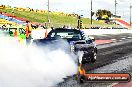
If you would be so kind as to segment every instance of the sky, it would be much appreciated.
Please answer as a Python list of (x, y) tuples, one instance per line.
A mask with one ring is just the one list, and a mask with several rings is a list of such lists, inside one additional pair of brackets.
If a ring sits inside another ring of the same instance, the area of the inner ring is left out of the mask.
[[(67, 13), (76, 13), (81, 15), (85, 15), (83, 16), (86, 17), (90, 18), (90, 11), (91, 7), (90, 4), (91, 0), (49, 0), (50, 4), (50, 11), (61, 11)], [(16, 7), (28, 7), (36, 9), (43, 9), (47, 10), (48, 0), (0, 0), (0, 4), (9, 5), (14, 7), (18, 6)], [(117, 15), (122, 16), (123, 19), (127, 21), (129, 21), (130, 13), (130, 3), (132, 3), (132, 1), (130, 0), (117, 0)], [(115, 0), (92, 0), (93, 2), (93, 11), (95, 12), (99, 9), (103, 9), (110, 10), (113, 14), (114, 12), (115, 7), (114, 6)]]

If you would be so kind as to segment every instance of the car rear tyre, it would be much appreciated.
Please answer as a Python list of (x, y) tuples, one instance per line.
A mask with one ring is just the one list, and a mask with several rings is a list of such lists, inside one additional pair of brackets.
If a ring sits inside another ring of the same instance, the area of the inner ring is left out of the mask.
[(84, 76), (78, 76), (77, 78), (77, 82), (81, 84), (84, 83)]
[(96, 52), (95, 52), (92, 57), (91, 60), (91, 62), (94, 62), (92, 63), (96, 62), (97, 54)]
[(86, 61), (82, 61), (82, 64), (86, 64), (87, 62)]

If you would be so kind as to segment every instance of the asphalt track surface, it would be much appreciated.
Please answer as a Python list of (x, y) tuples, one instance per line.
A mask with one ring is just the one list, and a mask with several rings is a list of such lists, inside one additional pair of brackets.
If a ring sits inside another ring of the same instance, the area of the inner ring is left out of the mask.
[[(94, 36), (96, 40), (111, 40), (111, 42), (109, 43), (105, 43), (105, 41), (103, 45), (103, 42), (101, 45), (97, 45), (98, 50), (97, 61), (95, 63), (91, 63), (84, 65), (85, 68), (88, 73), (93, 72), (102, 72), (106, 73), (117, 72), (121, 73), (122, 72), (130, 72), (131, 74), (132, 70), (132, 64), (126, 64), (128, 65), (124, 68), (123, 69), (122, 65), (124, 61), (125, 64), (126, 63), (132, 62), (132, 34), (117, 34), (113, 35), (93, 35), (93, 38)], [(113, 83), (89, 83), (79, 84), (77, 81), (75, 76), (71, 76), (69, 77), (64, 79), (64, 81), (56, 85), (55, 87), (108, 87), (106, 86), (113, 87), (108, 85), (110, 85)], [(121, 61), (123, 60), (123, 62), (119, 62), (119, 63), (116, 62)], [(114, 68), (117, 67), (119, 68)], [(129, 62), (126, 62), (127, 61)]]
[[(113, 42), (105, 44), (99, 45), (97, 45), (98, 50), (97, 61), (95, 63), (91, 63), (84, 65), (85, 70), (89, 73), (91, 72), (92, 73), (97, 72), (95, 73), (99, 72), (108, 73), (116, 72), (120, 73), (125, 72), (129, 72), (131, 73), (132, 68), (128, 68), (128, 67), (132, 67), (132, 64), (130, 63), (132, 58), (132, 34), (119, 34), (117, 35), (107, 35), (95, 36), (94, 35), (95, 39), (100, 40), (112, 40)], [(65, 81), (56, 85), (58, 86), (55, 87), (109, 87), (107, 86), (113, 84), (111, 83), (87, 83), (79, 84), (76, 79), (76, 76), (72, 76), (74, 77), (69, 77), (63, 80)], [(123, 63), (127, 63), (128, 64), (124, 64), (124, 67), (122, 65)], [(126, 68), (125, 65), (126, 65), (127, 65)], [(108, 86), (111, 87), (113, 86)]]

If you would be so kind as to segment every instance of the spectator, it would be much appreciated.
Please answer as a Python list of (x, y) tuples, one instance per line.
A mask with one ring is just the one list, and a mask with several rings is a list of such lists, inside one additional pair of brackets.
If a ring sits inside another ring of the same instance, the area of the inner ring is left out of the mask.
[(66, 28), (65, 24), (63, 27), (64, 28)]

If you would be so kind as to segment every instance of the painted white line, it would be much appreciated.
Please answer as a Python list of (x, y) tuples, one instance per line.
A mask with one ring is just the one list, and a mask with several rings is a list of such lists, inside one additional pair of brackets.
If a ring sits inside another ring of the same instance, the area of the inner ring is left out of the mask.
[(127, 38), (122, 38), (120, 39), (125, 40)]
[(132, 38), (132, 37), (126, 37), (130, 39)]
[(106, 86), (108, 87), (112, 87), (118, 84), (119, 83), (113, 83), (113, 84)]
[(118, 39), (110, 39), (114, 41)]
[(112, 43), (110, 42), (104, 42), (107, 43)]

